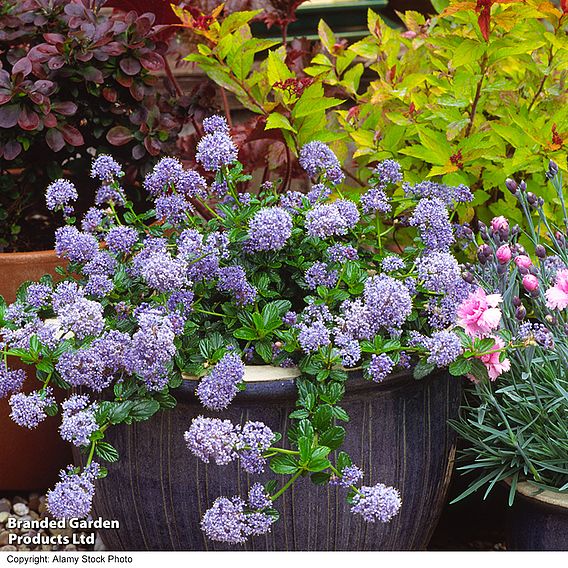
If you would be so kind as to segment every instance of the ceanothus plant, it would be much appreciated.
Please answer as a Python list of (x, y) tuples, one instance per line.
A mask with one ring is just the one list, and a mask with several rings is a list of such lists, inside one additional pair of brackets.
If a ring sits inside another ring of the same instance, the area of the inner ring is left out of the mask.
[[(55, 517), (85, 516), (91, 508), (95, 479), (106, 476), (98, 461), (117, 461), (118, 453), (105, 439), (105, 431), (114, 425), (144, 420), (175, 405), (174, 391), (188, 375), (199, 379), (195, 392), (206, 410), (222, 412), (246, 385), (246, 363), (298, 368), (297, 401), (288, 431), (280, 434), (258, 420), (233, 425), (228, 419), (199, 417), (190, 424), (184, 440), (196, 458), (222, 466), (236, 459), (250, 475), (268, 468), (288, 480), (253, 486), (248, 497), (219, 497), (203, 516), (202, 527), (209, 538), (235, 544), (270, 530), (277, 517), (276, 500), (302, 476), (310, 476), (314, 483), (344, 486), (353, 511), (369, 522), (388, 522), (401, 508), (401, 497), (394, 487), (364, 485), (364, 472), (341, 450), (332, 461), (332, 451), (341, 449), (349, 416), (340, 405), (351, 373), (379, 383), (397, 369), (412, 369), (417, 380), (441, 366), (458, 376), (484, 369), (484, 357), (495, 354), (494, 341), (471, 336), (455, 323), (459, 305), (476, 291), (450, 251), (456, 238), (451, 221), (454, 205), (471, 199), (469, 189), (426, 182), (403, 186), (404, 193), (394, 199), (392, 190), (403, 182), (399, 164), (389, 159), (375, 168), (369, 189), (356, 203), (340, 194), (343, 171), (334, 153), (321, 142), (310, 142), (300, 151), (300, 163), (314, 183), (308, 193), (278, 191), (278, 183), (264, 182), (256, 195), (236, 191), (246, 179), (225, 119), (215, 116), (205, 119), (196, 157), (211, 181), (172, 158), (163, 158), (143, 182), (154, 208), (142, 214), (136, 213), (121, 187), (122, 167), (107, 154), (96, 157), (90, 175), (101, 182), (95, 203), (79, 223), (73, 216), (74, 186), (61, 179), (47, 187), (47, 206), (63, 213), (67, 223), (56, 231), (56, 252), (68, 264), (57, 284), (48, 277), (22, 287), (15, 303), (0, 310), (3, 353), (35, 366), (40, 387), (29, 395), (22, 392), (23, 372), (1, 368), (0, 396), (10, 396), (12, 419), (28, 429), (61, 411), (61, 437), (86, 451), (85, 468), (70, 466), (48, 497), (48, 508)], [(489, 305), (479, 305), (468, 317), (496, 334), (500, 321)], [(396, 254), (385, 246), (398, 227), (406, 234), (408, 246)], [(53, 396), (53, 386), (71, 391), (67, 399), (59, 406)]]

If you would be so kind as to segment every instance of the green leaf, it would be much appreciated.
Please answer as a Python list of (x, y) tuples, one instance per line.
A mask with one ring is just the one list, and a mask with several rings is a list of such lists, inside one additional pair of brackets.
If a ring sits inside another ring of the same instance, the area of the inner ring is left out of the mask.
[(331, 452), (330, 448), (323, 446), (319, 446), (313, 451), (311, 459), (307, 465), (307, 469), (310, 471), (317, 472), (322, 471), (330, 467), (331, 464), (327, 458), (327, 455)]
[(420, 360), (416, 365), (413, 371), (413, 375), (416, 380), (420, 380), (423, 379), (432, 373), (435, 369), (435, 365), (431, 363), (428, 363), (424, 360)]
[(327, 404), (319, 406), (314, 414), (312, 421), (314, 427), (319, 431), (325, 431), (331, 426), (331, 422), (333, 417), (333, 411), (331, 406)]
[(331, 473), (327, 472), (320, 471), (320, 472), (313, 473), (310, 477), (311, 481), (316, 485), (325, 485), (329, 480), (331, 476)]
[(352, 461), (350, 457), (347, 453), (343, 452), (339, 452), (336, 462), (336, 467), (341, 473), (345, 467), (347, 467), (352, 465)]
[(295, 474), (298, 469), (298, 464), (295, 458), (288, 454), (279, 454), (270, 460), (270, 467), (274, 473), (281, 474)]
[(281, 52), (277, 51), (271, 51), (268, 53), (267, 64), (267, 75), (270, 85), (273, 85), (278, 82), (283, 81), (294, 76), (293, 72), (288, 69)]
[(293, 119), (296, 119), (308, 116), (328, 109), (339, 105), (343, 103), (343, 100), (331, 97), (322, 97), (317, 99), (309, 98), (305, 98), (306, 90), (295, 106), (292, 112)]
[(319, 442), (323, 445), (328, 447), (334, 450), (340, 447), (343, 443), (345, 436), (346, 431), (343, 427), (339, 426), (333, 426), (322, 434), (319, 439)]
[(263, 11), (261, 10), (256, 10), (252, 11), (240, 11), (231, 13), (222, 21), (219, 32), (220, 37), (223, 37), (235, 31), (252, 20), (257, 15)]
[(318, 34), (320, 39), (322, 43), (329, 53), (333, 53), (336, 42), (335, 36), (333, 32), (326, 22), (320, 19), (318, 26)]
[(305, 436), (301, 436), (298, 440), (297, 445), (298, 443), (298, 449), (300, 453), (300, 460), (302, 464), (306, 464), (310, 459), (312, 452), (312, 440)]
[(451, 364), (448, 369), (451, 375), (454, 376), (459, 377), (467, 375), (471, 370), (472, 366), (470, 360), (461, 358)]
[(160, 410), (160, 404), (156, 400), (150, 399), (133, 401), (133, 405), (129, 413), (129, 418), (135, 421), (143, 421), (147, 420), (157, 412)]
[(273, 359), (273, 354), (272, 345), (270, 341), (260, 341), (255, 344), (255, 350), (265, 363), (270, 364)]
[(248, 340), (246, 341), (254, 340), (259, 338), (259, 334), (256, 330), (249, 327), (244, 327), (236, 329), (233, 333), (234, 338)]
[(290, 123), (287, 117), (277, 112), (272, 112), (268, 117), (266, 123), (265, 130), (274, 129), (282, 129), (291, 131), (295, 133), (298, 132), (294, 128)]
[(118, 461), (119, 457), (118, 451), (110, 444), (106, 442), (97, 442), (95, 449), (96, 454), (102, 459), (110, 463)]

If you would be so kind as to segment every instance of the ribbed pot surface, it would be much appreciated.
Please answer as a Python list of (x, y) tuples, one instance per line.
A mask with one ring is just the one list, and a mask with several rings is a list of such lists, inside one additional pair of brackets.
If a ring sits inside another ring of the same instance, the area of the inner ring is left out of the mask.
[[(401, 492), (403, 505), (400, 513), (389, 524), (367, 523), (351, 513), (342, 488), (314, 486), (308, 478), (302, 478), (275, 504), (281, 516), (269, 535), (254, 538), (238, 549), (255, 550), (419, 550), (425, 548), (436, 525), (444, 503), (455, 451), (455, 435), (447, 424), (448, 419), (457, 417), (461, 392), (461, 380), (439, 372), (419, 382), (407, 375), (400, 375), (377, 384), (358, 378), (350, 378), (342, 405), (350, 415), (344, 449), (365, 472), (364, 484), (372, 485), (378, 482), (396, 486)], [(201, 517), (218, 496), (245, 495), (255, 481), (265, 481), (275, 476), (269, 470), (260, 476), (252, 476), (240, 470), (237, 463), (222, 466), (201, 463), (187, 449), (182, 436), (197, 415), (217, 416), (205, 411), (193, 394), (194, 384), (186, 383), (177, 392), (178, 405), (174, 410), (159, 413), (149, 421), (108, 430), (108, 439), (120, 451), (120, 461), (110, 466), (108, 477), (98, 483), (95, 501), (95, 515), (120, 520), (120, 529), (102, 531), (103, 541), (110, 550), (222, 550), (230, 547), (207, 540), (199, 526)], [(260, 419), (276, 431), (285, 431), (296, 396), (293, 380), (279, 382), (251, 383), (222, 415), (236, 423)]]

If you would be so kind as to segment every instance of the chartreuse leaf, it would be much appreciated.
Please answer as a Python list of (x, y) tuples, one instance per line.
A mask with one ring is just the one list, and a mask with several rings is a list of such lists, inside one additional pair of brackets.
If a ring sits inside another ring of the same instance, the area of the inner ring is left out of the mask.
[(272, 112), (268, 117), (266, 123), (265, 130), (276, 129), (282, 129), (291, 131), (295, 133), (297, 132), (290, 123), (288, 118), (281, 114), (277, 112)]
[(253, 11), (245, 11), (233, 12), (226, 17), (221, 24), (219, 33), (220, 37), (224, 37), (226, 35), (231, 33), (246, 24), (263, 11), (261, 10), (255, 10)]

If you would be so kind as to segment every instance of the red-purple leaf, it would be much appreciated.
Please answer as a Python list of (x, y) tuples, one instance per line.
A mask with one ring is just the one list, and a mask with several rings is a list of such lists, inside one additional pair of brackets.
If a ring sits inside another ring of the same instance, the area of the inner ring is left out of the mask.
[(45, 137), (47, 145), (55, 152), (58, 152), (64, 147), (65, 143), (64, 137), (60, 131), (54, 128), (50, 128), (47, 132)]
[(12, 95), (11, 92), (7, 91), (8, 92), (0, 92), (0, 105), (3, 105), (10, 101), (12, 99)]
[(139, 102), (143, 100), (145, 92), (145, 89), (143, 85), (140, 81), (133, 81), (132, 85), (130, 86), (129, 90), (132, 96), (135, 100)]
[(12, 74), (15, 75), (21, 73), (24, 77), (30, 74), (32, 70), (32, 64), (27, 57), (23, 57), (14, 64), (12, 68)]
[(65, 38), (63, 35), (55, 33), (44, 33), (43, 37), (45, 41), (51, 44), (63, 43), (65, 42)]
[(52, 81), (46, 80), (39, 80), (34, 82), (34, 89), (38, 92), (47, 96), (52, 95), (56, 88), (56, 85)]
[(9, 140), (4, 147), (4, 158), (7, 160), (11, 160), (15, 158), (19, 155), (22, 150), (20, 143), (15, 140)]
[(82, 134), (74, 127), (70, 125), (65, 125), (60, 129), (65, 141), (69, 144), (73, 146), (79, 146), (84, 144), (84, 140)]
[(102, 71), (93, 66), (87, 66), (83, 71), (83, 75), (86, 80), (94, 83), (101, 84), (104, 82), (104, 77)]
[(48, 128), (52, 128), (56, 127), (58, 122), (56, 117), (52, 113), (48, 113), (43, 119), (44, 125)]
[(159, 154), (161, 150), (161, 145), (158, 140), (154, 139), (155, 138), (146, 137), (144, 140), (144, 145), (146, 149), (150, 155), (155, 156)]
[(30, 131), (36, 130), (40, 123), (39, 117), (37, 113), (31, 109), (23, 105), (20, 114), (18, 118), (18, 124), (23, 130)]
[(115, 146), (121, 146), (126, 144), (130, 142), (134, 137), (133, 133), (130, 130), (123, 126), (115, 126), (107, 132), (106, 138), (109, 143)]
[(70, 101), (59, 101), (53, 103), (52, 107), (53, 111), (65, 116), (70, 116), (74, 115), (77, 111), (78, 107), (74, 102)]
[(131, 57), (121, 59), (119, 64), (120, 68), (126, 75), (133, 76), (139, 73), (141, 69), (141, 65), (138, 60)]
[(113, 103), (117, 101), (118, 96), (116, 90), (109, 87), (105, 87), (102, 91), (103, 97), (108, 101)]
[(123, 86), (127, 88), (131, 85), (133, 81), (133, 77), (126, 76), (119, 72), (117, 72), (115, 77), (118, 83)]
[(49, 69), (54, 70), (60, 69), (60, 68), (64, 66), (65, 62), (64, 58), (60, 56), (56, 56), (49, 59), (47, 64), (48, 64)]
[(146, 153), (146, 151), (143, 145), (139, 144), (136, 144), (132, 149), (132, 156), (135, 160), (139, 160), (143, 158)]
[(143, 53), (140, 57), (140, 62), (144, 68), (148, 70), (153, 72), (158, 71), (164, 68), (164, 60), (161, 55), (155, 52), (147, 50), (149, 51)]
[(123, 54), (127, 49), (119, 42), (114, 41), (110, 42), (101, 48), (101, 50), (110, 56), (119, 56)]
[(17, 124), (20, 111), (19, 105), (14, 104), (10, 105), (6, 105), (0, 108), (0, 128), (12, 128)]

